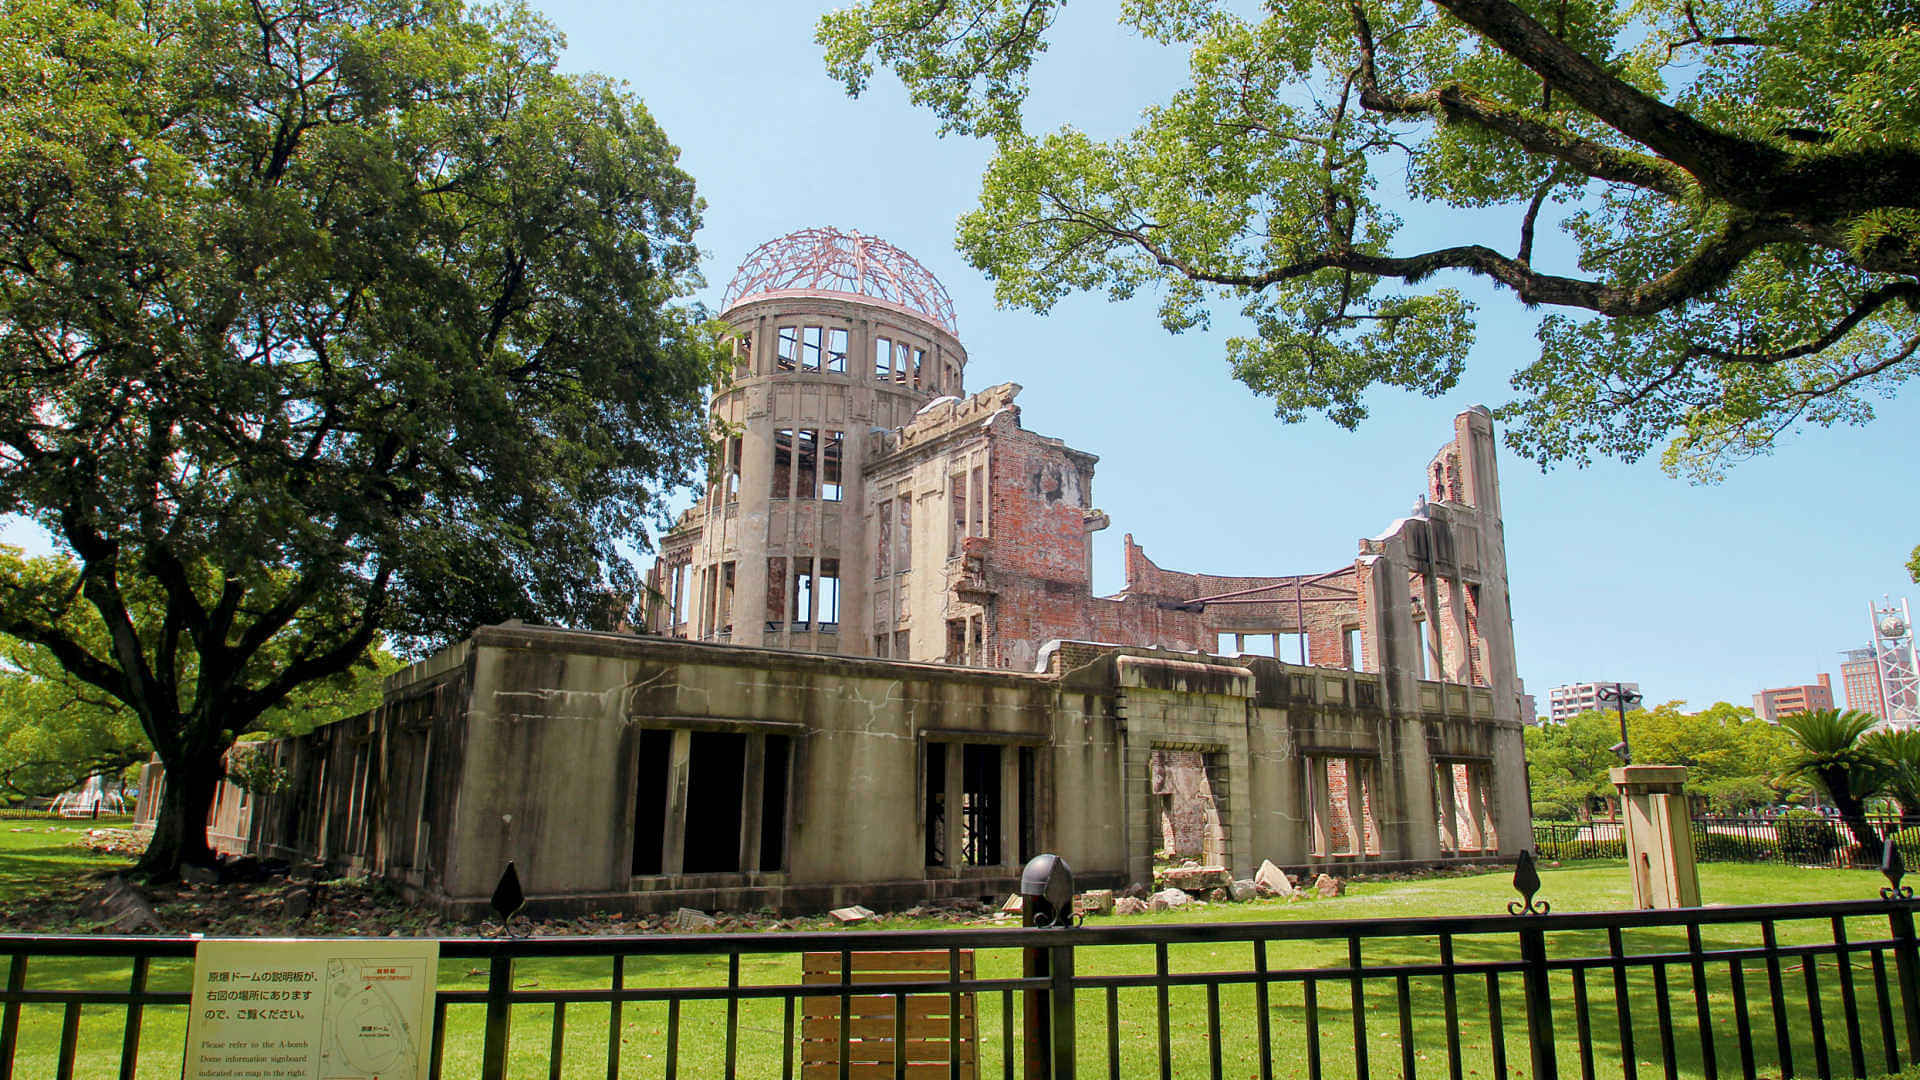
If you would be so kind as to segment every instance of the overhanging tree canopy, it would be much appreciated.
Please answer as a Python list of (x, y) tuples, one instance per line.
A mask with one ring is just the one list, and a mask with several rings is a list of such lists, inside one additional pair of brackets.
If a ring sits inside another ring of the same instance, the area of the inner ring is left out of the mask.
[[(1174, 332), (1203, 323), (1215, 301), (1237, 302), (1252, 328), (1227, 344), (1233, 372), (1291, 420), (1316, 409), (1349, 428), (1366, 417), (1365, 391), (1381, 384), (1436, 395), (1455, 385), (1473, 334), (1472, 305), (1453, 289), (1425, 284), (1443, 270), (1475, 274), (1553, 312), (1542, 321), (1540, 356), (1513, 376), (1519, 396), (1504, 408), (1510, 444), (1543, 463), (1664, 451), (1667, 467), (1707, 478), (1799, 423), (1858, 423), (1920, 367), (1920, 2), (1899, 0), (1269, 0), (1262, 18), (1246, 18), (1214, 0), (1125, 0), (1121, 18), (1144, 37), (1191, 48), (1192, 82), (1113, 142), (1069, 128), (1036, 136), (1020, 126), (1028, 72), (1064, 0), (866, 0), (819, 23), (830, 71), (857, 94), (882, 64), (949, 130), (998, 139), (977, 210), (961, 219), (960, 249), (994, 279), (1000, 300), (1043, 310), (1072, 290), (1163, 291), (1162, 321)], [(1400, 222), (1380, 193), (1383, 186), (1431, 209), (1509, 207), (1506, 239), (1412, 251), (1395, 241)], [(1535, 257), (1541, 228), (1558, 228), (1578, 251), (1577, 267)]]
[[(347, 670), (382, 633), (433, 642), (509, 616), (605, 625), (640, 586), (620, 548), (703, 458), (703, 387), (718, 355), (701, 323), (677, 301), (695, 284), (697, 199), (674, 149), (638, 101), (607, 80), (556, 73), (557, 33), (517, 5), (473, 13), (452, 0), (156, 0), (141, 4), (22, 0), (0, 7), (0, 513), (24, 513), (47, 527), (75, 559), (71, 571), (0, 574), (0, 631), (33, 644), (132, 711), (169, 770), (165, 799), (145, 867), (160, 874), (206, 856), (203, 823), (226, 747), (296, 688)], [(103, 626), (99, 645), (71, 631), (76, 606), (90, 606)], [(135, 594), (151, 593), (159, 618), (134, 618)]]

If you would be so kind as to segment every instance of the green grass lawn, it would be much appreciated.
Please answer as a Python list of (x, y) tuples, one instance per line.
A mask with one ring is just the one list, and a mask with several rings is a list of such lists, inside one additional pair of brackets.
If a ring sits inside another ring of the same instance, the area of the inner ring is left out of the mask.
[(104, 816), (98, 819), (70, 819), (10, 817), (0, 819), (0, 908), (34, 901), (53, 893), (69, 891), (77, 881), (93, 873), (121, 869), (131, 864), (130, 858), (94, 853), (76, 844), (89, 828), (126, 827), (130, 818)]
[[(1505, 873), (1355, 884), (1344, 898), (1290, 903), (1266, 902), (1092, 922), (1094, 926), (1269, 920), (1371, 920), (1392, 917), (1502, 913), (1513, 895)], [(1320, 1065), (1328, 1078), (1356, 1076), (1355, 1013), (1347, 981), (1327, 979), (1317, 983), (1315, 1025), (1308, 1027), (1304, 985), (1297, 980), (1273, 984), (1268, 1003), (1275, 1076), (1306, 1077), (1316, 1033)], [(1493, 1078), (1493, 1012), (1484, 975), (1458, 976), (1457, 1021), (1448, 1026), (1439, 975), (1409, 977), (1406, 995), (1416, 1077), (1447, 1078), (1449, 1031), (1458, 1041), (1463, 1077)], [(1702, 867), (1703, 898), (1710, 904), (1876, 897), (1881, 880), (1871, 873), (1720, 864)], [(1561, 912), (1623, 909), (1629, 894), (1624, 868), (1615, 862), (1543, 870), (1542, 896)], [(1367, 981), (1360, 1005), (1361, 1039), (1373, 1077), (1401, 1075), (1399, 986), (1387, 977)], [(1154, 989), (1122, 989), (1116, 995), (1121, 1075), (1157, 1076), (1159, 1005)], [(1209, 1076), (1208, 992), (1197, 986), (1170, 990), (1167, 1014), (1175, 1077)], [(1258, 1013), (1251, 985), (1218, 990), (1222, 1076), (1258, 1077)], [(679, 1076), (719, 1077), (727, 1016), (722, 1002), (689, 1001), (679, 1010)], [(622, 1077), (664, 1076), (668, 1014), (665, 1004), (626, 1004), (620, 1029)], [(779, 1076), (784, 1007), (777, 1001), (742, 1003), (738, 1018), (740, 1076)], [(560, 1076), (605, 1076), (608, 1008), (575, 1004), (568, 1010)], [(1636, 1068), (1641, 1080), (1664, 1077), (1653, 974), (1639, 967), (1628, 978)], [(725, 986), (726, 959), (637, 957), (627, 960), (628, 987)], [(1595, 1076), (1624, 1075), (1611, 973), (1600, 971), (1586, 979)], [(79, 1077), (115, 1076), (123, 1021), (117, 1008), (100, 1005), (81, 1014)], [(1668, 968), (1676, 1070), (1687, 1077), (1705, 1075), (1688, 966)], [(511, 1076), (548, 1076), (552, 1006), (531, 1003), (515, 1008)], [(1813, 969), (1832, 1075), (1852, 1075), (1839, 969), (1830, 957)], [(28, 966), (28, 987), (125, 989), (124, 962), (39, 960)], [(1741, 1074), (1731, 973), (1724, 962), (1704, 971), (1720, 1074)], [(184, 1009), (149, 1009), (142, 1041), (141, 1077), (178, 1077)], [(609, 987), (611, 960), (521, 962), (514, 976), (520, 990)], [(56, 1008), (24, 1009), (17, 1077), (51, 1077), (61, 1018)], [(1758, 1075), (1780, 1076), (1765, 968), (1752, 962), (1743, 968)], [(1814, 1075), (1814, 1026), (1806, 1005), (1805, 969), (1792, 961), (1783, 965), (1788, 1034), (1798, 1074)], [(1077, 996), (1080, 1075), (1107, 1074), (1107, 995), (1088, 989)], [(1244, 943), (1174, 945), (1168, 967), (1174, 973), (1251, 970), (1252, 945)], [(1498, 982), (1506, 1067), (1530, 1074), (1521, 978), (1509, 973)], [(481, 1006), (450, 1009), (445, 1077), (478, 1075)], [(1885, 1071), (1873, 970), (1863, 956), (1851, 966), (1862, 1022), (1862, 1061), (1869, 1076)], [(1078, 975), (1150, 974), (1155, 962), (1152, 946), (1099, 946), (1075, 951)], [(1267, 960), (1271, 970), (1344, 966), (1347, 942), (1338, 939), (1271, 943)], [(1571, 974), (1554, 975), (1560, 1071), (1570, 1080), (1581, 1075)], [(1367, 939), (1362, 958), (1367, 966), (1434, 960), (1439, 946), (1429, 938)], [(985, 1076), (1000, 1076), (1003, 1014), (999, 994), (985, 994), (978, 1003)], [(799, 982), (797, 956), (745, 955), (740, 978), (748, 986)], [(1549, 932), (1550, 957), (1604, 954), (1605, 932)], [(1512, 959), (1518, 951), (1510, 934), (1454, 941), (1460, 960)], [(479, 962), (442, 960), (440, 988), (483, 990), (487, 978)], [(1685, 931), (1626, 931), (1628, 952), (1685, 949)], [(975, 959), (981, 979), (1018, 975), (1017, 950), (979, 950)], [(1708, 949), (1759, 943), (1759, 928), (1738, 924), (1704, 930)], [(1824, 922), (1779, 924), (1782, 943), (1831, 941), (1832, 928)], [(45, 873), (25, 844), (7, 844), (0, 870)], [(185, 989), (187, 964), (155, 964), (150, 983), (157, 989)], [(1848, 919), (1845, 931), (1856, 941), (1887, 936), (1885, 917)], [(949, 928), (952, 923), (888, 919), (886, 928)]]

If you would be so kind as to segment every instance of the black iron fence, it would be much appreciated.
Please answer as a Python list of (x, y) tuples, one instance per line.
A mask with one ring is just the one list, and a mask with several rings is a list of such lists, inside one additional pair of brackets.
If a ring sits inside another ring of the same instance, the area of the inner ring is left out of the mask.
[[(1920, 970), (1911, 897), (1878, 900), (1609, 913), (1015, 929), (444, 940), (427, 1074), (434, 1077), (781, 1078), (1141, 1077), (1506, 1078), (1509, 1068), (1546, 1080), (1875, 1076), (1920, 1061)], [(7, 936), (0, 943), (9, 964), (0, 1003), (0, 1079), (180, 1076), (192, 939)], [(932, 950), (927, 982), (863, 973), (856, 957), (877, 951)], [(945, 1037), (947, 1063), (907, 1065), (909, 1051)], [(803, 981), (801, 956), (825, 954), (829, 981)], [(873, 1003), (892, 1004), (892, 1020), (852, 1019)]]
[[(1696, 817), (1690, 825), (1697, 859), (1704, 862), (1775, 862), (1791, 865), (1837, 868), (1878, 869), (1880, 855), (1859, 848), (1847, 826), (1835, 818)], [(1536, 852), (1548, 859), (1622, 859), (1626, 857), (1622, 823), (1604, 820), (1585, 823), (1536, 822), (1533, 827)], [(1896, 843), (1909, 865), (1920, 864), (1920, 828), (1903, 830), (1898, 819), (1874, 818), (1869, 823), (1877, 834)]]

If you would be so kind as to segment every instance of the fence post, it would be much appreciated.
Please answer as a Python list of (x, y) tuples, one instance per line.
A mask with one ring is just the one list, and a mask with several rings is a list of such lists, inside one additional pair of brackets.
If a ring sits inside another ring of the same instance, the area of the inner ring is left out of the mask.
[(486, 1017), (481, 1066), (481, 1080), (506, 1080), (508, 1053), (511, 1028), (510, 1010), (514, 961), (510, 953), (496, 952), (490, 959), (486, 1006)]
[(1896, 900), (1896, 905), (1889, 913), (1892, 934), (1895, 940), (1895, 960), (1909, 1047), (1907, 1064), (1920, 1063), (1920, 951), (1916, 947), (1916, 935), (1912, 909), (1908, 903)]
[(1076, 1075), (1075, 1056), (1076, 1040), (1073, 980), (1074, 974), (1074, 952), (1071, 944), (1051, 947), (1049, 961), (1052, 984), (1049, 993), (1049, 1007), (1051, 1015), (1052, 1065), (1051, 1080), (1074, 1080)]
[(1554, 1035), (1551, 994), (1543, 931), (1535, 925), (1523, 927), (1519, 932), (1523, 967), (1523, 981), (1534, 1080), (1557, 1080), (1557, 1061)]
[[(1023, 1080), (1050, 1080), (1051, 1060), (1049, 990), (1029, 989), (1023, 992), (1023, 1012), (1022, 1017), (1024, 1060)], [(1051, 975), (1050, 948), (1029, 945), (1023, 949), (1023, 975), (1030, 978)], [(1031, 914), (1027, 918), (1031, 925)]]

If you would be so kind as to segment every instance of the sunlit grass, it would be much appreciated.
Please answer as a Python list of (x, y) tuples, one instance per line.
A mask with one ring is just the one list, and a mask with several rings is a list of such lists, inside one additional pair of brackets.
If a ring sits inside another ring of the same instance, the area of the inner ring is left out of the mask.
[[(1360, 998), (1358, 1038), (1351, 983), (1333, 977), (1313, 980), (1315, 1024), (1307, 1025), (1307, 982), (1279, 981), (1268, 988), (1267, 1039), (1276, 1076), (1306, 1076), (1314, 1053), (1326, 1077), (1354, 1077), (1360, 1050), (1375, 1077), (1402, 1073), (1399, 986), (1392, 977), (1367, 980)], [(1447, 1025), (1443, 975), (1418, 975), (1406, 980), (1415, 1076), (1447, 1077), (1450, 1030), (1459, 1048), (1463, 1077), (1493, 1077), (1496, 1044), (1511, 1071), (1530, 1072), (1527, 1020), (1519, 975), (1500, 976), (1497, 1045), (1485, 975), (1455, 976), (1455, 1024)], [(1269, 901), (1091, 922), (1093, 926), (1280, 920), (1349, 920), (1502, 913), (1513, 894), (1505, 873), (1357, 883), (1335, 900)], [(1711, 864), (1702, 868), (1702, 892), (1708, 904), (1874, 897), (1881, 880), (1870, 872)], [(1209, 991), (1202, 985), (1167, 990), (1169, 1069), (1178, 1078), (1210, 1075)], [(1542, 895), (1560, 913), (1625, 908), (1630, 890), (1620, 863), (1544, 869)], [(1118, 1029), (1113, 1044), (1124, 1077), (1159, 1074), (1159, 992), (1146, 988), (1117, 990)], [(1259, 1076), (1260, 1027), (1253, 986), (1226, 984), (1216, 991), (1223, 1076)], [(722, 1074), (728, 1011), (721, 1001), (690, 1001), (678, 1013), (678, 1075), (703, 1078)], [(628, 1003), (622, 1009), (619, 1040), (622, 1077), (663, 1077), (666, 1069), (668, 1008), (660, 1003)], [(780, 1075), (785, 1004), (772, 1000), (742, 1002), (734, 1022), (740, 1076)], [(559, 1057), (563, 1077), (605, 1077), (609, 1010), (603, 1004), (570, 1006)], [(624, 975), (627, 987), (725, 987), (725, 957), (629, 957)], [(1595, 1076), (1621, 1076), (1622, 1049), (1611, 971), (1595, 970), (1586, 979)], [(1626, 974), (1638, 1075), (1651, 1080), (1664, 1074), (1653, 973), (1634, 967)], [(1688, 964), (1669, 966), (1667, 989), (1677, 1072), (1691, 1077), (1706, 1074)], [(1718, 1072), (1737, 1076), (1741, 1066), (1731, 972), (1723, 962), (1702, 970)], [(104, 1005), (82, 1010), (78, 1077), (115, 1077), (124, 1025), (120, 1008)], [(514, 1008), (510, 1076), (545, 1077), (551, 1060), (552, 1005), (528, 1004)], [(520, 961), (513, 981), (520, 990), (608, 988), (611, 959)], [(27, 974), (31, 988), (126, 989), (126, 962), (31, 960)], [(178, 1077), (185, 1010), (149, 1008), (142, 1031), (140, 1077)], [(1814, 972), (1831, 1071), (1842, 1076), (1853, 1070), (1838, 967), (1829, 957)], [(1744, 966), (1748, 1029), (1759, 1075), (1780, 1075), (1765, 965)], [(52, 1076), (62, 1014), (53, 1007), (24, 1008), (16, 1076)], [(1814, 1074), (1814, 1034), (1802, 966), (1781, 965), (1788, 1041), (1798, 1073)], [(1081, 1075), (1105, 1075), (1109, 1052), (1106, 992), (1089, 988), (1076, 996)], [(1176, 974), (1252, 970), (1254, 946), (1245, 942), (1179, 944), (1168, 949), (1168, 969)], [(477, 1005), (449, 1009), (444, 1076), (477, 1076), (485, 1011)], [(1850, 966), (1862, 1027), (1862, 1063), (1869, 1075), (1886, 1070), (1873, 970), (1863, 955)], [(1266, 964), (1273, 971), (1344, 966), (1349, 943), (1339, 938), (1269, 943)], [(1153, 946), (1125, 945), (1076, 949), (1077, 975), (1151, 974), (1156, 964)], [(1554, 1040), (1562, 1076), (1580, 1076), (1580, 1038), (1572, 1017), (1573, 975), (1557, 971), (1552, 978), (1559, 1022)], [(1364, 940), (1362, 961), (1368, 967), (1437, 960), (1437, 943), (1427, 937)], [(984, 1077), (1000, 1075), (1005, 1017), (1000, 994), (982, 994), (978, 1003)], [(776, 985), (800, 982), (797, 955), (748, 955), (740, 963), (743, 985)], [(1513, 960), (1517, 939), (1503, 934), (1454, 939), (1457, 961)], [(1605, 932), (1549, 933), (1550, 957), (1604, 954)], [(447, 959), (440, 966), (441, 989), (485, 989), (483, 962)], [(1624, 933), (1628, 951), (1685, 950), (1685, 930), (1635, 930)], [(975, 954), (980, 979), (1014, 977), (1021, 971), (1019, 951), (983, 949)], [(1702, 938), (1709, 949), (1760, 943), (1757, 926), (1707, 927)], [(1830, 941), (1831, 927), (1823, 921), (1779, 924), (1782, 943)], [(156, 963), (150, 986), (184, 991), (189, 973), (185, 963)], [(1886, 919), (1848, 919), (1853, 941), (1886, 937)], [(891, 928), (950, 928), (943, 920), (887, 920)], [(1012, 996), (1016, 1039), (1020, 1001)]]

